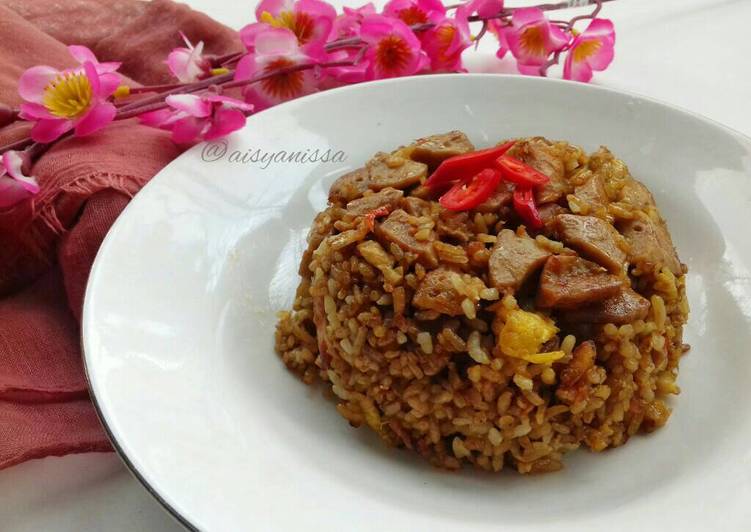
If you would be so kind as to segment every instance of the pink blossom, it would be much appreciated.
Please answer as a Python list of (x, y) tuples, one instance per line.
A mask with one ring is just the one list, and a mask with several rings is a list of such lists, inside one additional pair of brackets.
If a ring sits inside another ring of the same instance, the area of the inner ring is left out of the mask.
[(593, 75), (593, 71), (603, 71), (610, 65), (614, 57), (615, 32), (612, 22), (606, 19), (594, 19), (582, 34), (578, 35), (573, 42), (565, 60), (563, 74), (564, 79), (586, 82), (590, 81)]
[(203, 41), (198, 42), (194, 47), (185, 35), (181, 31), (180, 33), (187, 47), (178, 47), (173, 49), (165, 62), (172, 73), (180, 82), (187, 83), (197, 81), (210, 75), (211, 65), (208, 59), (202, 55), (204, 45)]
[(361, 37), (369, 46), (365, 57), (368, 62), (367, 79), (378, 79), (412, 75), (426, 68), (430, 62), (426, 54), (421, 48), (420, 41), (410, 28), (401, 20), (378, 15), (371, 15), (363, 19), (361, 30)]
[(310, 56), (303, 52), (294, 33), (288, 29), (270, 28), (257, 34), (254, 39), (254, 52), (243, 57), (237, 65), (235, 76), (235, 80), (247, 80), (283, 69), (287, 70), (247, 86), (244, 91), (246, 101), (253, 103), (257, 111), (273, 105), (308, 94), (316, 91), (314, 74), (310, 69), (306, 70), (291, 71), (296, 65), (318, 63), (320, 58)]
[(1, 159), (2, 165), (0, 165), (0, 208), (7, 208), (27, 199), (38, 193), (40, 188), (35, 177), (24, 175), (22, 169), (24, 162), (24, 155), (17, 151), (11, 150), (2, 154)]
[(188, 94), (178, 94), (167, 96), (165, 100), (171, 109), (163, 109), (139, 115), (139, 120), (146, 125), (172, 131), (172, 141), (179, 144), (188, 144), (203, 140), (210, 140), (222, 137), (243, 127), (246, 121), (245, 113), (252, 110), (253, 106), (237, 99), (211, 93), (202, 95)]
[[(372, 3), (368, 3), (359, 8), (353, 8), (343, 7), (343, 14), (336, 18), (328, 41), (359, 37), (360, 33), (362, 20), (367, 16), (376, 14), (376, 9)], [(333, 87), (338, 83), (358, 83), (366, 80), (368, 62), (362, 59), (358, 64), (344, 66), (330, 67), (325, 70), (325, 74), (334, 80)], [(352, 61), (359, 56), (360, 49), (356, 47), (347, 47), (331, 51), (326, 54), (327, 61), (336, 62), (343, 62)]]
[(370, 2), (358, 8), (343, 7), (343, 13), (334, 20), (329, 40), (334, 40), (359, 36), (360, 27), (363, 17), (376, 14), (376, 10), (374, 4)]
[(446, 15), (446, 10), (443, 4), (440, 0), (390, 0), (384, 7), (383, 15), (390, 17), (397, 18), (409, 26), (431, 22), (437, 22), (444, 19)]
[(507, 37), (506, 33), (508, 29), (500, 20), (494, 19), (488, 21), (488, 32), (492, 34), (498, 39), (499, 46), (495, 56), (502, 60), (509, 51)]
[(79, 45), (69, 45), (67, 48), (72, 57), (82, 65), (87, 62), (94, 64), (96, 71), (100, 74), (115, 72), (121, 66), (121, 62), (106, 62), (100, 63), (91, 50), (85, 46)]
[(522, 8), (514, 11), (512, 18), (512, 26), (504, 32), (510, 51), (518, 61), (518, 69), (522, 74), (539, 75), (540, 67), (545, 64), (549, 55), (553, 52), (561, 49), (568, 43), (568, 38), (562, 30), (549, 22), (539, 8)]
[(31, 136), (36, 142), (50, 143), (71, 129), (75, 129), (75, 136), (85, 136), (97, 131), (105, 126), (115, 118), (116, 108), (108, 99), (120, 85), (120, 76), (114, 71), (119, 67), (119, 63), (100, 63), (89, 49), (82, 46), (68, 46), (69, 51), (74, 58), (82, 62), (82, 67), (61, 71), (48, 66), (37, 66), (27, 69), (22, 75), (19, 81), (19, 93), (26, 102), (21, 105), (19, 117), (36, 123), (31, 132)]
[(498, 14), (503, 8), (504, 4), (503, 0), (472, 0), (463, 6), (469, 15), (476, 14), (481, 17), (486, 18)]
[(422, 46), (431, 61), (431, 70), (435, 72), (464, 72), (461, 57), (463, 51), (471, 45), (471, 40), (469, 26), (467, 18), (467, 13), (464, 7), (458, 7), (454, 18), (445, 18), (437, 22), (435, 27), (425, 32), (421, 36)]
[(336, 14), (335, 9), (329, 4), (320, 0), (262, 0), (256, 9), (256, 15), (258, 22), (249, 25), (241, 29), (240, 34), (242, 40), (249, 52), (254, 52), (254, 44), (257, 34), (269, 28), (288, 29), (294, 34), (300, 47), (307, 51), (313, 50), (322, 51), (323, 46), (331, 31)]

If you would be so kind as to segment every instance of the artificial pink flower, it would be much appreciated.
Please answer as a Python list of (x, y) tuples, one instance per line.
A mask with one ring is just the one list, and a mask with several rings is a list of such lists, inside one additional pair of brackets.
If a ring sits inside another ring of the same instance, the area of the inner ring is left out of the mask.
[(202, 55), (204, 45), (203, 41), (198, 42), (194, 47), (185, 35), (181, 31), (180, 33), (187, 47), (173, 48), (165, 62), (172, 73), (181, 83), (185, 83), (194, 82), (207, 77), (210, 75), (211, 65), (210, 61)]
[(1, 158), (0, 173), (0, 208), (7, 208), (27, 199), (39, 192), (40, 188), (34, 176), (24, 176), (22, 169), (24, 162), (24, 155), (14, 150), (10, 150), (2, 154)]
[(60, 71), (48, 66), (39, 66), (31, 67), (23, 73), (19, 81), (19, 93), (26, 102), (21, 105), (19, 116), (23, 119), (36, 122), (31, 131), (31, 136), (36, 142), (47, 143), (52, 142), (71, 129), (75, 129), (75, 136), (86, 136), (99, 130), (115, 119), (116, 108), (108, 99), (120, 85), (120, 76), (113, 71), (119, 67), (119, 63), (99, 63), (89, 49), (82, 46), (68, 46), (69, 50), (75, 59), (83, 61), (82, 67)]
[(343, 7), (343, 13), (334, 20), (329, 40), (334, 40), (359, 36), (361, 22), (364, 17), (370, 15), (374, 15), (377, 13), (374, 5), (370, 2), (358, 8)]
[(609, 66), (614, 57), (615, 32), (612, 22), (606, 19), (594, 19), (582, 34), (578, 35), (574, 40), (565, 60), (563, 74), (564, 79), (586, 82), (590, 81), (593, 75), (593, 71), (603, 71)]
[(426, 54), (421, 48), (420, 41), (411, 29), (401, 20), (379, 15), (373, 15), (364, 17), (361, 28), (361, 39), (369, 45), (365, 58), (368, 62), (367, 79), (379, 79), (413, 75), (428, 66), (430, 62)]
[(252, 110), (253, 106), (237, 99), (211, 93), (202, 95), (188, 94), (178, 94), (167, 96), (165, 101), (172, 109), (164, 109), (150, 112), (139, 116), (139, 120), (146, 125), (172, 131), (172, 141), (179, 144), (188, 144), (203, 140), (213, 140), (224, 136), (243, 127), (246, 122), (246, 113)]
[[(235, 80), (248, 80), (261, 75), (293, 67), (300, 64), (319, 63), (319, 58), (310, 56), (303, 52), (294, 33), (288, 29), (270, 28), (256, 35), (254, 41), (254, 52), (243, 57), (237, 65), (235, 76)], [(283, 72), (246, 86), (244, 93), (246, 101), (253, 103), (256, 109), (260, 110), (316, 91), (314, 74), (310, 69), (290, 72)]]
[(257, 22), (242, 28), (240, 32), (241, 39), (249, 52), (254, 53), (254, 44), (257, 34), (269, 28), (288, 29), (294, 34), (300, 47), (307, 51), (314, 49), (321, 50), (331, 31), (336, 14), (336, 10), (329, 4), (320, 0), (262, 0), (256, 9)]
[(431, 70), (435, 72), (462, 72), (467, 71), (463, 68), (461, 57), (463, 51), (472, 44), (466, 10), (463, 6), (456, 9), (455, 18), (447, 17), (437, 22), (435, 27), (423, 33), (421, 37), (422, 46), (431, 61)]
[(476, 14), (483, 18), (487, 18), (498, 14), (503, 8), (504, 4), (504, 0), (471, 0), (471, 1), (463, 5), (469, 15)]
[[(329, 38), (329, 42), (340, 39), (359, 38), (362, 20), (367, 16), (376, 14), (376, 9), (372, 3), (368, 3), (359, 8), (353, 8), (343, 7), (343, 14), (335, 19)], [(368, 61), (362, 60), (354, 65), (339, 66), (326, 68), (325, 73), (329, 79), (323, 79), (324, 84), (329, 80), (328, 86), (335, 86), (341, 83), (358, 83), (366, 80)], [(329, 51), (325, 56), (327, 61), (334, 62), (342, 62), (353, 61), (360, 54), (360, 49), (356, 47), (347, 47)]]
[(67, 48), (72, 57), (82, 65), (87, 62), (94, 64), (96, 71), (100, 74), (115, 72), (121, 65), (121, 62), (106, 62), (100, 63), (91, 50), (85, 46), (79, 45), (69, 45)]
[(409, 26), (431, 22), (435, 23), (444, 19), (446, 15), (446, 10), (443, 4), (440, 0), (390, 0), (384, 7), (383, 15), (390, 17), (397, 18)]
[(512, 17), (512, 26), (504, 32), (510, 51), (517, 60), (519, 71), (523, 74), (540, 75), (540, 67), (546, 63), (548, 57), (551, 53), (561, 49), (567, 44), (568, 38), (562, 30), (549, 22), (544, 15), (543, 11), (537, 8), (523, 8), (514, 10)]
[(492, 19), (488, 21), (488, 32), (492, 34), (498, 39), (499, 46), (495, 56), (502, 60), (509, 51), (506, 33), (508, 27), (503, 24), (504, 23), (497, 19)]

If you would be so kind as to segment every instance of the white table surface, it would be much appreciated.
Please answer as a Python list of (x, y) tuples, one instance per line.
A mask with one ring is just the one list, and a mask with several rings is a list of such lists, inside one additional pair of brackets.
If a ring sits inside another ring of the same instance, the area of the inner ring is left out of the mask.
[[(603, 15), (615, 21), (617, 34), (616, 59), (607, 72), (596, 74), (595, 83), (635, 92), (666, 101), (712, 118), (751, 136), (751, 75), (747, 70), (751, 53), (751, 44), (746, 35), (751, 13), (751, 0), (619, 0), (605, 6)], [(178, 531), (182, 529), (128, 472), (115, 454), (88, 454), (31, 461), (0, 472), (0, 530), (7, 532), (36, 531)], [(240, 2), (236, 0), (185, 0), (192, 7), (203, 11), (231, 27), (238, 27), (252, 18), (254, 2)], [(492, 38), (487, 38), (486, 44), (466, 62), (472, 71), (491, 72), (509, 72), (509, 63), (500, 64), (493, 56)], [(358, 5), (364, 2), (345, 2), (334, 0), (333, 5)], [(506, 0), (510, 7), (534, 2)]]

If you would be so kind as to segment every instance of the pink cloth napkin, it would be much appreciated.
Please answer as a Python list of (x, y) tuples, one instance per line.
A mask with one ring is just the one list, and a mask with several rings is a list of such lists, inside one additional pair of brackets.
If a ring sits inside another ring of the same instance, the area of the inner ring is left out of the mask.
[[(79, 323), (85, 288), (91, 264), (108, 229), (131, 198), (153, 175), (180, 153), (165, 132), (148, 128), (130, 120), (116, 123), (92, 137), (63, 140), (42, 157), (32, 169), (42, 188), (34, 200), (0, 212), (0, 469), (32, 458), (81, 452), (112, 450), (88, 397), (80, 350)], [(0, 0), (0, 103), (18, 106), (17, 81), (24, 69), (40, 63), (63, 69), (74, 64), (65, 47), (70, 43), (89, 46), (101, 61), (123, 61), (121, 71), (137, 83), (150, 84), (169, 82), (169, 74), (163, 61), (171, 49), (182, 44), (178, 31), (182, 31), (194, 42), (204, 40), (207, 53), (223, 54), (242, 50), (237, 34), (200, 13), (170, 1), (48, 0)], [(29, 128), (21, 125), (0, 129), (0, 145), (21, 138)]]

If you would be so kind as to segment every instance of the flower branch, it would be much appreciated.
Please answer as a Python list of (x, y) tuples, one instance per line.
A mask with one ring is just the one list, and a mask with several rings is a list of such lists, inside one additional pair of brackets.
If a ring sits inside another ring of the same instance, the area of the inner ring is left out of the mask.
[[(34, 177), (26, 175), (33, 162), (52, 144), (63, 137), (92, 135), (112, 122), (137, 117), (145, 125), (170, 131), (173, 140), (181, 145), (223, 136), (244, 126), (248, 114), (325, 88), (375, 79), (441, 72), (464, 72), (462, 53), (491, 34), (498, 41), (497, 58), (512, 55), (521, 74), (545, 76), (565, 56), (563, 78), (587, 83), (595, 71), (604, 70), (612, 62), (615, 34), (611, 21), (597, 18), (608, 0), (572, 0), (526, 7), (506, 7), (503, 0), (471, 0), (446, 7), (437, 0), (390, 0), (379, 14), (371, 3), (339, 14), (323, 0), (262, 0), (256, 10), (256, 20), (239, 31), (246, 51), (215, 56), (203, 55), (203, 41), (194, 45), (182, 34), (185, 45), (172, 50), (165, 61), (176, 82), (142, 87), (123, 86), (116, 62), (99, 62), (92, 52), (83, 46), (69, 46), (69, 51), (80, 66), (60, 71), (45, 66), (31, 67), (19, 79), (19, 93), (25, 102), (16, 110), (0, 103), (0, 128), (21, 120), (32, 123), (31, 136), (0, 147), (0, 191), (14, 200), (0, 197), (0, 208), (31, 198), (39, 190)], [(544, 13), (593, 5), (592, 11), (564, 20), (549, 20)], [(582, 33), (573, 27), (586, 19), (591, 23)], [(224, 93), (234, 88), (241, 98), (231, 98)], [(470, 34), (470, 24), (479, 24), (476, 35)]]

